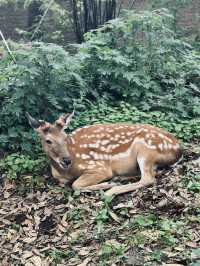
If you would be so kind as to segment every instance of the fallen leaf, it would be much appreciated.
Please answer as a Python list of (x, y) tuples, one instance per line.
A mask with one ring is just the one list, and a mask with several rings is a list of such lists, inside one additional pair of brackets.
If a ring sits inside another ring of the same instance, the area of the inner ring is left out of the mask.
[(80, 256), (85, 256), (89, 254), (90, 250), (89, 251), (88, 247), (84, 247), (80, 249), (78, 253)]
[(162, 264), (162, 266), (185, 266), (182, 264)]
[(116, 221), (118, 223), (120, 223), (121, 220), (120, 219), (115, 213), (109, 210), (108, 212), (112, 219)]
[(38, 237), (31, 237), (33, 238), (28, 237), (26, 238), (25, 239), (24, 237), (23, 242), (27, 243), (31, 244), (30, 243), (34, 242), (37, 238)]
[(91, 258), (87, 258), (80, 264), (76, 266), (87, 266), (88, 264), (91, 260)]
[(5, 199), (9, 198), (10, 196), (12, 194), (7, 191), (5, 191), (3, 195)]
[(188, 241), (188, 242), (185, 243), (186, 245), (193, 248), (197, 248), (197, 243)]
[(33, 263), (34, 266), (43, 266), (42, 263), (42, 261), (40, 257), (38, 256), (34, 256), (30, 258), (30, 262)]
[(24, 251), (22, 255), (22, 257), (25, 261), (28, 257), (29, 258), (34, 254), (30, 251)]

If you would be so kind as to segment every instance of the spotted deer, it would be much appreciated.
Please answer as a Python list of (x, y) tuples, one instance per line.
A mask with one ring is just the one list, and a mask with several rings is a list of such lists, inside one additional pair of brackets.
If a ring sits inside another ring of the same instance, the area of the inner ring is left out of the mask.
[[(51, 163), (52, 175), (62, 181), (73, 181), (72, 185), (73, 189), (86, 190), (106, 189), (111, 188), (105, 192), (108, 195), (120, 194), (132, 191), (155, 183), (155, 170), (157, 166), (168, 165), (175, 163), (181, 157), (181, 149), (178, 140), (171, 134), (160, 128), (146, 124), (125, 124), (121, 123), (113, 124), (100, 124), (85, 126), (77, 129), (70, 134), (66, 134), (64, 131), (68, 126), (73, 114), (63, 115), (53, 124), (40, 120), (38, 121), (27, 114), (30, 124), (40, 135), (42, 142), (43, 148), (49, 158)], [(132, 184), (122, 185), (111, 184), (106, 182), (116, 175), (123, 176), (136, 174), (138, 167), (141, 174), (141, 180)]]

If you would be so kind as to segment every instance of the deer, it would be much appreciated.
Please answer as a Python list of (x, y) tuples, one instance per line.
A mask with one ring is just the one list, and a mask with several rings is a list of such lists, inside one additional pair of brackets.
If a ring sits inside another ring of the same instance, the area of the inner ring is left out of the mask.
[[(160, 166), (168, 166), (177, 162), (180, 158), (182, 154), (181, 146), (178, 140), (175, 136), (161, 128), (148, 124), (130, 124), (126, 123), (100, 124), (87, 125), (76, 129), (70, 133), (65, 133), (65, 129), (69, 127), (70, 122), (75, 113), (62, 115), (52, 124), (43, 120), (37, 120), (27, 113), (26, 114), (30, 124), (40, 136), (43, 148), (50, 161), (52, 176), (60, 181), (60, 183), (71, 183), (73, 189), (82, 191), (89, 190), (89, 191), (101, 189), (106, 190), (105, 195), (112, 196), (134, 191), (135, 190), (155, 184), (156, 180), (156, 169)], [(116, 176), (120, 176), (135, 175), (139, 170), (141, 175), (140, 180), (136, 182), (122, 185), (107, 182)]]

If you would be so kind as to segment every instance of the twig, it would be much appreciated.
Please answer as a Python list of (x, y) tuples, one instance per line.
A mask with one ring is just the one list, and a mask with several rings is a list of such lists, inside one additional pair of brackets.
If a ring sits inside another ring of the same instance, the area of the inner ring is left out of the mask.
[(49, 4), (46, 9), (38, 24), (33, 33), (31, 37), (31, 39), (32, 41), (35, 35), (38, 31), (46, 15), (49, 10), (50, 7), (54, 0), (51, 0), (49, 3)]
[(133, 10), (132, 9), (136, 1), (133, 0), (131, 6), (130, 4), (129, 10)]
[(4, 36), (1, 30), (0, 29), (0, 34), (4, 44), (6, 47), (6, 48), (12, 59), (15, 64), (17, 63), (15, 58), (9, 47), (9, 46), (5, 38), (4, 37)]
[(121, 12), (122, 4), (122, 0), (121, 0), (119, 6), (117, 14), (117, 16), (118, 18)]

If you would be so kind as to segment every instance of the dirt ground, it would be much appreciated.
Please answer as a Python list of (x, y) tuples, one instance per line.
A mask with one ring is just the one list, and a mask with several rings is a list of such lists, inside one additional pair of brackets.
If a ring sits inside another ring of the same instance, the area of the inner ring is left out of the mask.
[(132, 193), (121, 195), (112, 199), (104, 197), (103, 192), (82, 193), (74, 192), (69, 188), (62, 188), (56, 185), (50, 176), (43, 176), (36, 186), (31, 185), (31, 176), (20, 177), (15, 183), (5, 179), (1, 182), (0, 195), (0, 265), (4, 266), (11, 265), (41, 266), (54, 265), (77, 265), (81, 266), (100, 265), (135, 265), (139, 266), (148, 265), (190, 265), (195, 266), (200, 265), (200, 165), (198, 145), (191, 145), (185, 152), (182, 162), (176, 166), (164, 170), (158, 174), (156, 186), (141, 189)]

